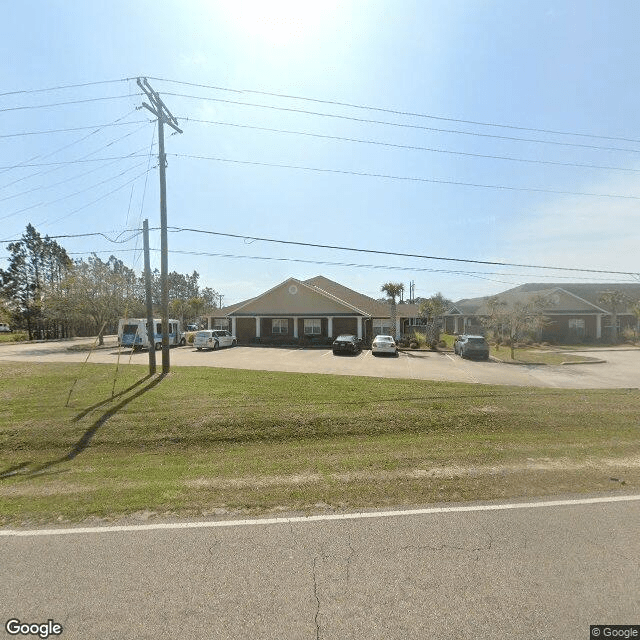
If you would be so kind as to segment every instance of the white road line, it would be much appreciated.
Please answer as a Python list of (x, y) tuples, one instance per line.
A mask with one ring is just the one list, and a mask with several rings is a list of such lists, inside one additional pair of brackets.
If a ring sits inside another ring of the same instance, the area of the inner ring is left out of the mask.
[(640, 495), (625, 495), (621, 496), (608, 496), (593, 498), (554, 500), (535, 502), (437, 507), (407, 510), (335, 514), (243, 520), (214, 521), (111, 526), (29, 530), (0, 529), (0, 537), (27, 537), (80, 534), (98, 534), (120, 532), (213, 528), (247, 526), (256, 526), (348, 520), (414, 516), (447, 513), (458, 513), (543, 508), (640, 501)]

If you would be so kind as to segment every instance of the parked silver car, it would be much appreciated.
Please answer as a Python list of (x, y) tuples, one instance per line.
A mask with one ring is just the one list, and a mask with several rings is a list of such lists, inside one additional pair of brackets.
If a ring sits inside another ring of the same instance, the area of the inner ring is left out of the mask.
[(484, 337), (477, 335), (459, 335), (454, 344), (454, 352), (464, 358), (471, 358), (475, 357), (487, 360), (489, 359), (489, 346)]
[(237, 338), (228, 331), (226, 330), (203, 330), (196, 333), (193, 344), (195, 348), (199, 351), (203, 349), (211, 349), (216, 350), (222, 347), (232, 347), (237, 345)]
[(397, 345), (393, 337), (389, 335), (377, 335), (372, 342), (372, 355), (375, 356), (379, 354), (386, 354), (396, 356), (398, 355)]

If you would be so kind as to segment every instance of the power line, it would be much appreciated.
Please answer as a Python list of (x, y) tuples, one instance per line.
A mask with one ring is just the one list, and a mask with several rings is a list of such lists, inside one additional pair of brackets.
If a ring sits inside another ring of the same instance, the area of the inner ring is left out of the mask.
[[(76, 234), (69, 234), (49, 235), (45, 236), (50, 239), (74, 239), (92, 237), (98, 236), (103, 238), (112, 243), (125, 243), (142, 233), (142, 229), (126, 229), (121, 231), (113, 238), (112, 238), (104, 232), (91, 232)], [(0, 240), (0, 244), (20, 242), (21, 238), (11, 239)], [(119, 239), (126, 233), (131, 233), (132, 235), (123, 240)], [(93, 253), (91, 252), (76, 252), (79, 253)]]
[[(147, 76), (148, 79), (185, 86), (215, 90), (239, 94), (250, 94), (329, 105), (410, 117), (457, 123), (547, 134), (621, 141), (635, 143), (640, 143), (640, 139), (563, 130), (539, 128), (500, 122), (492, 122), (464, 119), (405, 110), (320, 98), (252, 89), (239, 89), (217, 85), (189, 82), (166, 78)], [(124, 78), (63, 85), (41, 88), (9, 91), (0, 93), (0, 97), (15, 95), (39, 93), (101, 85), (129, 82), (138, 79), (134, 77)]]
[(0, 221), (39, 207), (52, 205), (76, 196), (96, 188), (119, 178), (133, 170), (139, 168), (146, 163), (142, 162), (122, 171), (118, 174), (84, 188), (75, 192), (50, 201), (37, 203), (0, 217)]
[(199, 88), (204, 88), (241, 94), (245, 93), (324, 104), (378, 112), (411, 117), (423, 118), (457, 123), (500, 128), (556, 135), (583, 137), (613, 140), (635, 143), (640, 143), (639, 139), (616, 136), (608, 136), (588, 133), (529, 127), (504, 123), (477, 121), (395, 109), (325, 99), (248, 89), (236, 89), (218, 86), (186, 82), (162, 78), (149, 78), (160, 81)]
[[(201, 229), (181, 227), (167, 227), (171, 233), (181, 233), (186, 232), (260, 242), (353, 252), (408, 258), (412, 258), (506, 267), (575, 272), (582, 273), (597, 273), (638, 277), (639, 273), (614, 270), (592, 269), (576, 267), (566, 267), (481, 260), (468, 258), (460, 258), (437, 256), (352, 247), (287, 240), (237, 234)], [(112, 242), (117, 241), (111, 239), (103, 232), (90, 232), (79, 234), (71, 234), (49, 235), (49, 239), (65, 239), (101, 236)], [(142, 229), (125, 229), (119, 233), (119, 237), (127, 233), (141, 234)], [(8, 239), (0, 241), (0, 243), (6, 243), (16, 242), (20, 239)], [(547, 277), (542, 275), (530, 274), (522, 274), (525, 278), (529, 275), (536, 275), (536, 277)], [(160, 227), (150, 227), (150, 231), (159, 231)], [(513, 275), (500, 273), (497, 275)]]
[[(180, 250), (169, 250), (170, 254), (188, 255), (229, 259), (240, 259), (298, 263), (325, 266), (331, 266), (355, 268), (375, 269), (393, 271), (440, 273), (454, 275), (464, 275), (507, 284), (515, 283), (486, 277), (485, 276), (497, 276), (515, 278), (539, 278), (558, 279), (557, 274), (527, 274), (507, 272), (478, 271), (438, 269), (433, 268), (354, 263), (355, 262), (341, 262), (295, 258), (250, 255)], [(82, 251), (68, 252), (69, 255), (85, 255), (115, 253), (127, 253), (138, 252), (139, 248), (130, 248), (128, 249), (117, 249), (90, 251)], [(583, 280), (591, 282), (610, 282), (610, 279), (601, 279), (590, 277), (572, 276), (572, 280)], [(160, 249), (152, 248), (151, 251), (159, 253)], [(133, 239), (133, 235), (126, 240)]]
[(136, 158), (147, 158), (146, 154), (141, 155), (112, 156), (97, 158), (87, 158), (64, 161), (41, 163), (32, 163), (20, 165), (15, 165), (4, 167), (0, 165), (0, 169), (7, 168), (11, 169), (19, 166), (22, 167), (40, 167), (64, 165), (69, 165), (86, 163), (91, 162), (100, 162), (114, 160), (120, 160), (133, 157)]
[(473, 259), (445, 257), (358, 248), (324, 244), (285, 240), (228, 233), (191, 228), (169, 227), (170, 231), (175, 233), (188, 232), (247, 240), (316, 248), (394, 256), (475, 264), (494, 265), (494, 266), (565, 271), (625, 275), (635, 277), (639, 275), (635, 272), (562, 267), (491, 261)]
[(12, 95), (37, 93), (76, 88), (80, 88), (92, 86), (125, 82), (135, 79), (136, 78), (125, 78), (123, 79), (107, 80), (86, 82), (84, 83), (61, 85), (52, 87), (22, 90), (17, 90), (0, 93), (0, 97)]
[(45, 226), (54, 224), (68, 218), (77, 213), (108, 197), (144, 176), (150, 171), (148, 169), (116, 188), (88, 203), (54, 220), (49, 220), (41, 221), (37, 226)]
[[(88, 171), (77, 174), (60, 181), (42, 186), (33, 187), (33, 188), (13, 195), (0, 198), (0, 202), (1, 202), (25, 195), (41, 190), (53, 188), (84, 177), (101, 170), (120, 161), (118, 160), (112, 160), (98, 167), (93, 168)], [(45, 172), (38, 172), (38, 174), (34, 174), (30, 177), (37, 175), (42, 175), (53, 172), (58, 169), (52, 169)], [(140, 150), (137, 151), (132, 153), (137, 154)]]
[(90, 125), (75, 127), (56, 129), (37, 131), (21, 132), (9, 134), (4, 134), (0, 135), (0, 139), (5, 138), (42, 135), (60, 133), (72, 132), (91, 129), (133, 125), (152, 122), (147, 120), (137, 120), (135, 121), (110, 123)]
[[(100, 127), (74, 141), (56, 149), (46, 154), (39, 154), (26, 161), (24, 161), (13, 167), (5, 168), (3, 173), (10, 169), (31, 166), (29, 163), (33, 160), (47, 158), (52, 156), (80, 143), (94, 135), (99, 133), (106, 127)], [(24, 180), (46, 172), (36, 172), (27, 176), (17, 179), (12, 182), (2, 186), (1, 188), (7, 187)], [(133, 110), (128, 113), (114, 120), (113, 123), (117, 123), (132, 114), (136, 110)], [(118, 141), (127, 137), (132, 134), (128, 134), (116, 140)], [(86, 157), (92, 155), (92, 152), (83, 156)]]
[(139, 92), (134, 94), (127, 94), (116, 96), (109, 96), (85, 99), (40, 105), (25, 105), (14, 107), (10, 107), (0, 108), (0, 112), (6, 112), (22, 110), (51, 108), (71, 105), (114, 100), (135, 97), (139, 97)]
[(181, 154), (167, 154), (174, 157), (221, 162), (234, 164), (299, 170), (313, 172), (378, 178), (390, 180), (472, 187), (477, 188), (524, 192), (545, 193), (551, 194), (635, 200), (640, 200), (640, 196), (629, 195), (583, 192), (549, 189), (530, 187), (518, 187), (494, 184), (472, 183), (446, 179), (404, 176), (347, 170), (275, 163), (231, 159), (227, 158)]
[(566, 142), (509, 136), (452, 129), (446, 129), (413, 124), (376, 120), (323, 112), (319, 112), (289, 107), (282, 107), (257, 103), (236, 101), (219, 98), (206, 97), (175, 93), (164, 93), (171, 96), (245, 106), (288, 112), (299, 113), (337, 119), (359, 122), (363, 123), (439, 132), (512, 141), (525, 142), (558, 146), (627, 152), (632, 153), (640, 153), (640, 149), (634, 149)]
[(552, 161), (486, 154), (473, 153), (422, 146), (398, 144), (366, 139), (362, 139), (315, 133), (307, 131), (289, 130), (257, 126), (221, 121), (215, 121), (179, 116), (184, 121), (233, 127), (267, 132), (288, 134), (340, 141), (382, 146), (392, 148), (439, 153), (486, 159), (495, 159), (515, 162), (596, 169), (635, 172), (640, 172), (640, 169), (602, 165), (596, 165), (584, 163)]

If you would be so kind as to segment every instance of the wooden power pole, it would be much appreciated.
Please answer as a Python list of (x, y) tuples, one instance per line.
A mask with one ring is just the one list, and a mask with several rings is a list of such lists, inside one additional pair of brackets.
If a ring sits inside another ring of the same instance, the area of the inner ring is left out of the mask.
[(149, 362), (149, 375), (154, 375), (156, 371), (155, 342), (154, 338), (155, 334), (151, 278), (150, 263), (149, 233), (148, 218), (143, 221), (144, 270), (147, 323), (147, 331)]
[(182, 133), (175, 118), (168, 109), (157, 92), (153, 90), (146, 78), (138, 78), (137, 83), (149, 100), (150, 104), (143, 102), (142, 106), (156, 116), (158, 125), (160, 194), (161, 234), (161, 307), (162, 329), (162, 373), (167, 374), (170, 370), (168, 294), (168, 257), (167, 224), (166, 181), (166, 156), (164, 146), (164, 123), (179, 133)]

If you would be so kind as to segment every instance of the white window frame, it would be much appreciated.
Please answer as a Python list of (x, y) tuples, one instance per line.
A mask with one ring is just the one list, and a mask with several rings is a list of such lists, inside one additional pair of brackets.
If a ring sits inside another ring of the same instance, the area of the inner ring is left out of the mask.
[(322, 322), (320, 318), (314, 318), (308, 319), (304, 318), (304, 335), (314, 335), (319, 336), (322, 332)]
[(272, 335), (284, 335), (288, 334), (288, 318), (272, 318)]

